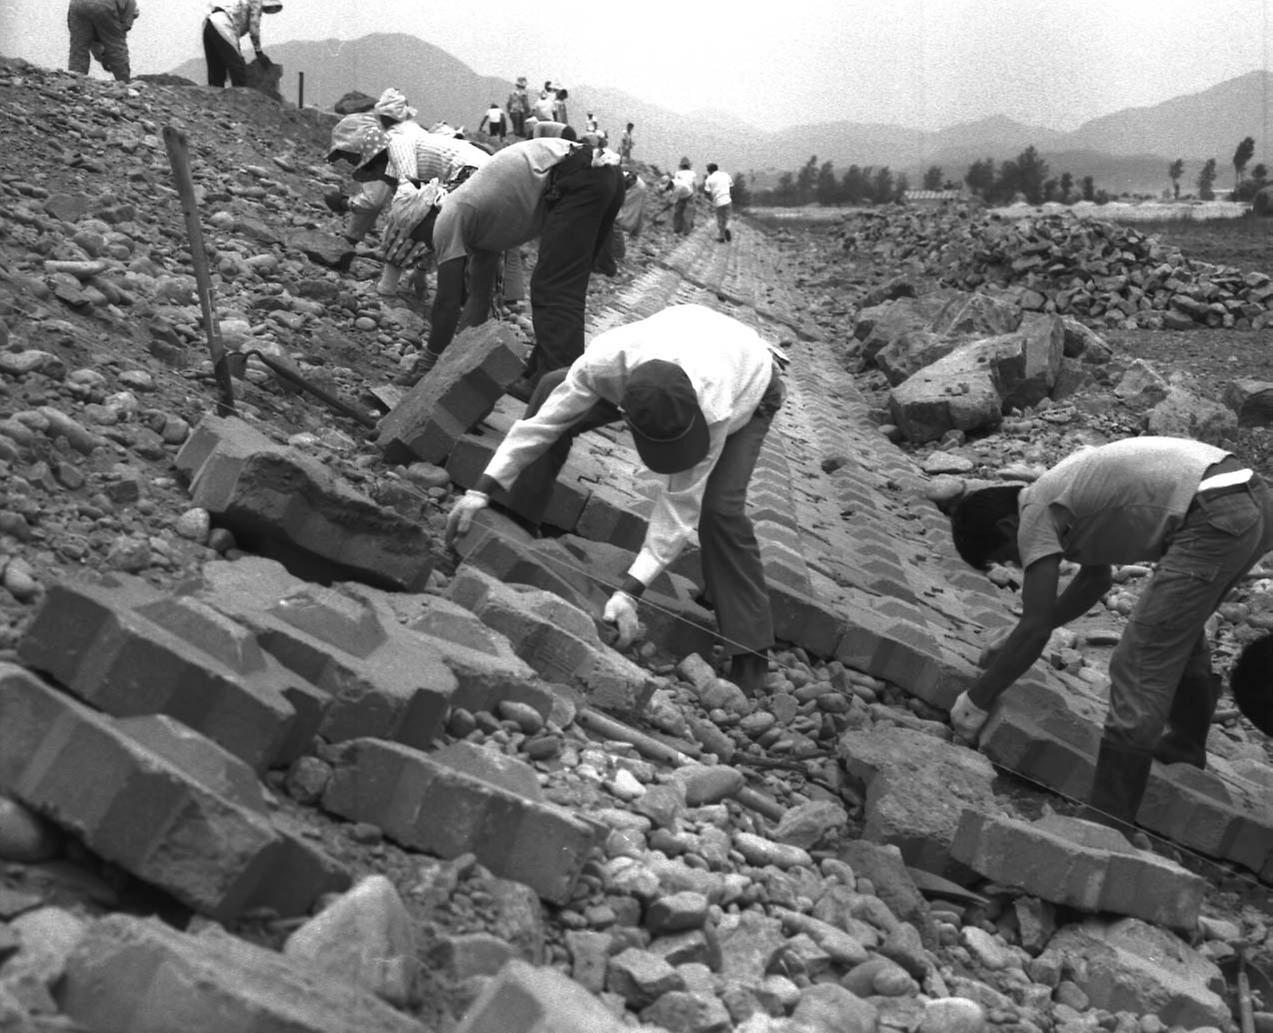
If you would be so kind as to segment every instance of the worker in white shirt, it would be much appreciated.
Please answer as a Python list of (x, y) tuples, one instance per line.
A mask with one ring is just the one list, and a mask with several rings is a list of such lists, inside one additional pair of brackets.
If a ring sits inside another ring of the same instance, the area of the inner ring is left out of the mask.
[(730, 678), (751, 695), (764, 686), (774, 633), (769, 598), (754, 529), (745, 509), (747, 489), (763, 441), (784, 394), (778, 355), (748, 325), (701, 305), (681, 305), (596, 336), (570, 367), (543, 375), (523, 416), (509, 431), (474, 488), (457, 501), (448, 517), (448, 541), (465, 532), (495, 491), (508, 491), (507, 507), (536, 525), (541, 518), (554, 482), (578, 433), (620, 420), (626, 421), (643, 464), (665, 477), (651, 513), (644, 545), (605, 607), (603, 619), (618, 626), (620, 649), (637, 635), (637, 598), (677, 558), (697, 526), (707, 600), (714, 606), (725, 650), (731, 658)]

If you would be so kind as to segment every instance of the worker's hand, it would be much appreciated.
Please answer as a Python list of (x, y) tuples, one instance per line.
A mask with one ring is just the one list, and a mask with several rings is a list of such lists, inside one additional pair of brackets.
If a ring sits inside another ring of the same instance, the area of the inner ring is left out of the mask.
[(1002, 650), (1011, 634), (1011, 629), (1006, 629), (992, 639), (982, 650), (978, 659), (978, 666), (984, 670), (992, 664)]
[(607, 602), (603, 612), (603, 620), (616, 626), (618, 635), (613, 647), (619, 650), (626, 649), (636, 638), (639, 631), (636, 601), (629, 593), (619, 590), (614, 593)]
[(489, 505), (489, 497), (485, 492), (469, 489), (454, 505), (448, 515), (445, 536), (446, 543), (450, 545), (456, 537), (468, 533), (476, 514)]
[(989, 712), (982, 709), (972, 702), (966, 690), (958, 696), (950, 712), (950, 722), (957, 738), (969, 745), (975, 745), (981, 730), (989, 716)]
[(422, 262), (432, 249), (432, 232), (437, 210), (445, 193), (437, 180), (433, 180), (418, 189), (409, 182), (400, 183), (393, 195), (386, 220), (383, 238), (383, 254), (385, 261), (406, 268)]

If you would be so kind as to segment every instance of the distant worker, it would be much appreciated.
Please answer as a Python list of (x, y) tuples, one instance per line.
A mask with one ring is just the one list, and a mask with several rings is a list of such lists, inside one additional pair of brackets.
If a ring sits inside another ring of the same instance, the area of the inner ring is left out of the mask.
[(212, 0), (203, 26), (203, 42), (207, 68), (208, 86), (225, 87), (227, 77), (231, 86), (239, 87), (247, 85), (247, 67), (241, 52), (241, 39), (245, 34), (249, 37), (257, 59), (265, 59), (261, 41), (261, 17), (263, 13), (276, 13), (282, 10), (282, 0)]
[(532, 105), (532, 114), (541, 121), (557, 121), (556, 114), (556, 103), (555, 94), (546, 88)]
[(515, 88), (509, 95), (506, 105), (506, 109), (510, 119), (512, 131), (517, 137), (524, 137), (528, 135), (524, 128), (525, 119), (530, 114), (531, 105), (527, 92), (527, 80), (525, 76), (519, 76), (516, 81)]
[(619, 628), (618, 648), (626, 648), (638, 633), (637, 600), (698, 532), (706, 597), (714, 606), (725, 652), (732, 659), (728, 677), (752, 697), (764, 690), (774, 633), (771, 605), (754, 527), (746, 511), (746, 494), (765, 437), (784, 396), (779, 357), (751, 327), (704, 305), (672, 305), (642, 320), (598, 334), (568, 368), (547, 373), (534, 391), (524, 417), (512, 426), (474, 486), (454, 504), (447, 521), (447, 542), (466, 532), (495, 491), (508, 491), (508, 508), (533, 524), (541, 521), (557, 475), (568, 459), (575, 436), (610, 423), (626, 422), (641, 462), (660, 478), (643, 546), (604, 608), (603, 619)]
[(587, 112), (585, 123), (585, 131), (591, 133), (599, 133), (599, 123), (595, 116), (592, 112)]
[(689, 235), (693, 228), (694, 222), (693, 200), (697, 187), (697, 177), (693, 170), (689, 157), (682, 157), (677, 170), (673, 175), (668, 185), (673, 195), (674, 203), (672, 233), (679, 235)]
[(634, 127), (634, 123), (628, 122), (623, 133), (620, 138), (619, 145), (619, 151), (621, 159), (626, 163), (631, 161), (632, 153), (635, 143), (633, 133)]
[(507, 132), (507, 125), (505, 113), (494, 100), (490, 104), (477, 129), (481, 132), (485, 127), (489, 127), (489, 134), (502, 142)]
[(411, 384), (432, 369), (460, 327), (481, 325), (490, 315), (490, 300), (500, 255), (539, 237), (538, 256), (530, 286), (535, 343), (522, 380), (509, 388), (509, 393), (525, 400), (544, 372), (569, 365), (583, 350), (586, 294), (593, 261), (623, 201), (623, 183), (618, 165), (597, 157), (592, 150), (564, 138), (544, 138), (514, 143), (500, 150), (434, 210), (432, 227), (393, 230), (435, 251), (438, 273), (428, 341), (402, 382)]
[(709, 163), (706, 168), (708, 174), (704, 184), (704, 191), (712, 202), (717, 225), (717, 242), (732, 242), (732, 233), (728, 226), (732, 207), (732, 178), (714, 163)]
[(70, 0), (67, 17), (70, 40), (68, 68), (71, 72), (87, 75), (90, 69), (90, 55), (96, 58), (103, 68), (118, 81), (126, 82), (131, 79), (130, 57), (127, 40), (127, 35), (139, 14), (136, 0)]

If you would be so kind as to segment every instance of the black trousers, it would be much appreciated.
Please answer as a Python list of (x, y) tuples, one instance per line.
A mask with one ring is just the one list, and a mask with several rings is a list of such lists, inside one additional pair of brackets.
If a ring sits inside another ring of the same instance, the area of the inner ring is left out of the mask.
[(246, 64), (238, 48), (231, 46), (209, 21), (205, 20), (203, 34), (203, 42), (207, 67), (207, 81), (210, 86), (223, 87), (228, 76), (231, 85), (237, 87), (245, 86), (247, 79)]
[(532, 318), (536, 341), (528, 363), (526, 378), (532, 385), (547, 371), (568, 366), (583, 353), (586, 294), (593, 262), (609, 233), (623, 201), (625, 189), (619, 166), (591, 167), (591, 149), (582, 148), (566, 160), (550, 184), (548, 213), (539, 242), (538, 258), (530, 282)]

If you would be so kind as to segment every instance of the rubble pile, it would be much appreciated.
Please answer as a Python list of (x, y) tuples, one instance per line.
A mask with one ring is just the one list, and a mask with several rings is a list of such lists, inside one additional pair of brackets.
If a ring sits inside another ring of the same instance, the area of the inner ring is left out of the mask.
[(846, 216), (838, 232), (845, 253), (872, 256), (885, 263), (911, 266), (956, 288), (1005, 290), (1022, 310), (1073, 316), (1096, 326), (1179, 330), (1199, 327), (1257, 329), (1273, 324), (1273, 283), (1268, 275), (1197, 261), (1126, 225), (1077, 216), (1068, 212), (1008, 218), (966, 204), (929, 209), (858, 211)]
[[(673, 239), (657, 203), (619, 278), (591, 283), (587, 318), (594, 333), (676, 301), (712, 298), (780, 340), (797, 327), (786, 409), (777, 417), (750, 496), (782, 641), (758, 699), (723, 678), (691, 551), (642, 598), (646, 641), (620, 655), (594, 614), (642, 536), (649, 495), (621, 436), (582, 438), (551, 503), (559, 535), (536, 540), (493, 510), (450, 553), (441, 541), (446, 510), (516, 413), (500, 396), (530, 323), (514, 312), (458, 341), (429, 382), (384, 403), (425, 322), (417, 305), (376, 297), (374, 254), (349, 250), (320, 194), (338, 178), (322, 162), (328, 117), (278, 106), (253, 91), (99, 82), (0, 61), (0, 112), (11, 137), (0, 170), (0, 896), (0, 1027), (20, 1031), (365, 1031), (745, 1033), (1053, 1033), (1237, 1029), (1228, 977), (1241, 950), (1257, 965), (1273, 959), (1271, 918), (1252, 886), (1273, 881), (1268, 749), (1230, 710), (1218, 716), (1207, 772), (1156, 771), (1144, 824), (1195, 854), (1135, 850), (1038, 786), (1082, 796), (1100, 716), (1101, 660), (1147, 569), (1122, 571), (1095, 622), (1063, 631), (992, 726), (984, 755), (952, 741), (944, 711), (971, 673), (982, 633), (1011, 620), (1011, 588), (959, 567), (932, 499), (970, 479), (1037, 470), (1065, 445), (1046, 410), (1009, 418), (999, 439), (908, 453), (890, 443), (843, 362), (852, 329), (798, 266), (746, 223), (728, 250), (701, 232)], [(187, 244), (159, 133), (172, 122), (189, 132), (223, 335), (230, 350), (277, 355), (352, 405), (393, 411), (376, 429), (320, 406), (249, 358), (233, 416), (217, 414)], [(969, 314), (960, 300), (943, 316), (954, 333), (977, 327), (1015, 336), (1028, 362), (1009, 371), (1032, 400), (1046, 380), (1108, 361), (1107, 346), (1071, 319), (1020, 324), (1020, 304)], [(952, 268), (969, 230), (908, 212), (862, 215), (863, 243), (928, 294), (930, 252)], [(1273, 623), (1256, 584), (1221, 615), (1225, 643)], [(1273, 1030), (1273, 999), (1257, 998), (1256, 1030)], [(890, 350), (896, 371), (927, 352)]]

